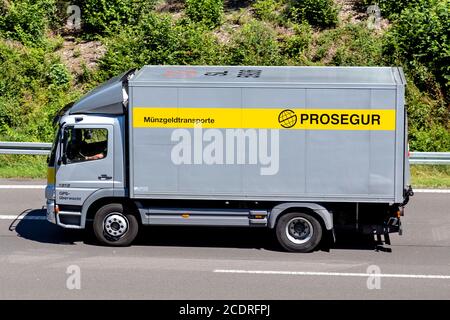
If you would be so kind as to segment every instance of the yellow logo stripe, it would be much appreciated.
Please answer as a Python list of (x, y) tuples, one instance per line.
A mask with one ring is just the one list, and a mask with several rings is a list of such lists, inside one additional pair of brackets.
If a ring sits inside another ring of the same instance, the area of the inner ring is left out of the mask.
[(282, 129), (319, 130), (395, 130), (396, 116), (395, 110), (353, 109), (308, 109), (292, 108), (288, 109), (278, 108), (248, 108), (244, 109), (238, 108), (149, 108), (135, 107), (133, 111), (133, 127), (138, 128), (193, 128), (200, 125), (204, 128)]

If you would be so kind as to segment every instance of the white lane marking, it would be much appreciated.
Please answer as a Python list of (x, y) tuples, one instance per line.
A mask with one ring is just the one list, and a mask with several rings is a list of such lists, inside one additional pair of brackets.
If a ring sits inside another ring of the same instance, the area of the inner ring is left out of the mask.
[(235, 270), (217, 269), (212, 272), (217, 273), (225, 273), (248, 274), (258, 274), (281, 275), (290, 275), (313, 276), (330, 276), (353, 277), (373, 277), (396, 278), (403, 278), (426, 279), (450, 279), (450, 275), (432, 275), (410, 274), (387, 274), (365, 273), (351, 273), (329, 272), (312, 272), (290, 271), (273, 271), (251, 270)]
[(0, 185), (0, 189), (45, 189), (46, 186), (44, 185)]
[(450, 193), (450, 189), (413, 189), (414, 192), (421, 193)]
[(18, 216), (20, 217), (13, 215), (0, 215), (0, 220), (46, 220), (46, 217), (44, 216)]

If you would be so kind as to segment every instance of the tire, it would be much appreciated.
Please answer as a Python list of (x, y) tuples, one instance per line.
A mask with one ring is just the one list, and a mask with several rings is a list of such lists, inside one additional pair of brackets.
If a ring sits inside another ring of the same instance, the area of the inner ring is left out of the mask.
[(313, 251), (319, 244), (322, 238), (322, 226), (316, 218), (308, 214), (299, 212), (291, 212), (282, 215), (278, 220), (275, 230), (277, 238), (281, 246), (286, 250), (292, 252), (300, 252), (304, 253)]
[(115, 203), (102, 206), (95, 215), (93, 223), (93, 230), (97, 239), (102, 245), (119, 247), (128, 246), (133, 242), (137, 235), (139, 230), (139, 224), (135, 215), (127, 207), (122, 204), (116, 203)]

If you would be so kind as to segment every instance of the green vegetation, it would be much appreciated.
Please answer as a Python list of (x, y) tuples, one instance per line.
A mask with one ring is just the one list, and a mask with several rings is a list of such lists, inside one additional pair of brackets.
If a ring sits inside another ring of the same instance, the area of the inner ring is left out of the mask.
[(324, 28), (337, 26), (338, 20), (338, 14), (339, 10), (337, 6), (333, 0), (291, 0), (288, 7), (289, 15), (293, 20), (297, 22), (308, 21), (311, 25)]
[(271, 22), (280, 22), (281, 15), (280, 14), (281, 8), (283, 4), (281, 1), (273, 0), (256, 0), (254, 4), (253, 5), (253, 9), (256, 16), (258, 18), (261, 20)]
[(174, 21), (170, 15), (151, 13), (143, 18), (138, 25), (125, 28), (117, 35), (113, 38), (105, 40), (109, 48), (100, 63), (100, 68), (107, 78), (131, 68), (137, 68), (145, 64), (220, 64), (221, 54), (218, 41), (203, 24), (199, 24), (184, 20)]
[[(217, 0), (78, 0), (72, 1), (81, 8), (81, 30), (69, 30), (65, 27), (68, 17), (67, 4), (54, 0), (0, 0), (0, 133), (0, 141), (51, 141), (54, 133), (52, 122), (55, 113), (68, 103), (73, 102), (95, 85), (130, 68), (138, 68), (145, 64), (181, 64), (282, 65), (394, 65), (403, 67), (408, 83), (406, 97), (409, 119), (410, 150), (418, 151), (450, 151), (450, 40), (450, 0), (358, 0), (351, 11), (340, 6), (336, 0), (259, 0), (242, 2)], [(27, 173), (13, 173), (22, 176), (35, 176), (32, 170), (43, 167), (42, 158), (6, 156), (0, 159), (0, 175), (9, 176), (16, 164), (20, 168), (27, 167)], [(382, 25), (374, 29), (368, 25), (367, 6), (376, 3), (381, 7)], [(442, 177), (449, 173), (418, 169), (415, 173), (418, 177), (424, 172)]]
[[(378, 1), (382, 12), (389, 12), (388, 16), (394, 21), (387, 32), (382, 34), (382, 61), (388, 65), (400, 65), (404, 68), (408, 82), (406, 97), (409, 117), (409, 137), (411, 150), (450, 151), (450, 97), (449, 93), (450, 87), (450, 0), (409, 0), (407, 1)], [(366, 3), (371, 3), (371, 1), (362, 1)]]
[(309, 56), (310, 60), (320, 65), (325, 64), (331, 65), (354, 66), (361, 65), (372, 66), (383, 65), (382, 46), (383, 46), (382, 37), (369, 31), (364, 24), (348, 24), (337, 28), (325, 30), (316, 36), (313, 46), (309, 48)]
[(0, 178), (22, 178), (45, 179), (47, 172), (46, 156), (16, 155), (0, 155)]
[(53, 136), (52, 120), (56, 112), (66, 104), (77, 98), (82, 94), (82, 90), (70, 86), (72, 79), (66, 67), (61, 61), (60, 57), (52, 53), (58, 45), (58, 39), (52, 39), (43, 47), (35, 48), (0, 40), (0, 68), (2, 72), (0, 76), (0, 140), (35, 141), (50, 141)]
[(391, 0), (362, 0), (361, 5), (366, 7), (370, 5), (376, 4), (378, 5), (383, 16), (388, 17), (393, 21), (402, 11), (404, 9), (411, 6), (414, 7), (424, 1), (422, 0), (399, 0), (395, 1)]
[(406, 64), (409, 64), (409, 68), (418, 84), (424, 88), (431, 82), (437, 82), (448, 90), (450, 86), (450, 0), (423, 0), (419, 5), (407, 8), (402, 11), (393, 27), (387, 35), (388, 43), (386, 47), (386, 55), (396, 58)]
[(414, 188), (450, 188), (450, 165), (412, 165), (411, 168), (411, 182)]
[(154, 0), (75, 0), (70, 3), (72, 3), (79, 6), (82, 14), (83, 31), (89, 34), (98, 34), (113, 33), (118, 31), (125, 25), (137, 24), (144, 15), (152, 11), (156, 1)]
[(51, 22), (56, 11), (56, 0), (43, 0), (41, 1), (25, 0), (10, 1), (2, 0), (0, 2), (0, 35), (4, 38), (20, 41), (20, 42), (29, 46), (34, 46), (41, 45), (45, 40), (45, 33), (50, 27)]
[(223, 0), (186, 0), (185, 3), (186, 8), (185, 9), (186, 15), (194, 22), (200, 22), (211, 28), (213, 28), (219, 25), (221, 21), (223, 13)]
[(294, 33), (281, 38), (282, 53), (290, 60), (289, 63), (293, 65), (300, 64), (303, 62), (307, 63), (309, 61), (304, 56), (304, 54), (309, 47), (313, 38), (313, 31), (311, 26), (307, 23), (303, 23), (301, 24), (295, 24), (292, 29), (293, 29)]
[(278, 65), (283, 64), (276, 33), (267, 23), (256, 20), (252, 20), (242, 26), (242, 28), (232, 36), (228, 50), (229, 56), (227, 60), (228, 63), (234, 65)]

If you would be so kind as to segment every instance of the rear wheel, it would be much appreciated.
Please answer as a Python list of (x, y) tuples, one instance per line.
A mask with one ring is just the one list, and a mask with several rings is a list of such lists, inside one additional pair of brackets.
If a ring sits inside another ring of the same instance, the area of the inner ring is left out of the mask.
[(277, 238), (282, 247), (288, 251), (295, 252), (309, 252), (314, 250), (320, 242), (322, 237), (322, 229), (321, 225), (317, 219), (309, 214), (298, 212), (290, 212), (281, 216), (278, 221), (276, 227), (276, 232)]
[(108, 204), (100, 208), (97, 212), (94, 218), (93, 227), (94, 233), (99, 242), (104, 245), (113, 246), (127, 246), (131, 244), (138, 234), (139, 224), (135, 215), (126, 207), (123, 204), (115, 203), (113, 204)]

